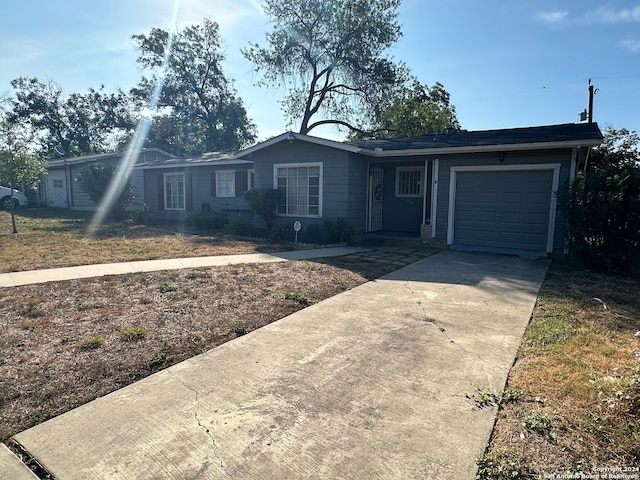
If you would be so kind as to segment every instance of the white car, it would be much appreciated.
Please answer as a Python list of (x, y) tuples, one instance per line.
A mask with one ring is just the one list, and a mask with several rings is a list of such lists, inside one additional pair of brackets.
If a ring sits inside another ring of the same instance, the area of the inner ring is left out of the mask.
[[(0, 186), (0, 209), (11, 210), (12, 206), (12, 193), (10, 187)], [(20, 191), (13, 189), (13, 202), (16, 208), (20, 206), (26, 206), (28, 203), (27, 197)]]

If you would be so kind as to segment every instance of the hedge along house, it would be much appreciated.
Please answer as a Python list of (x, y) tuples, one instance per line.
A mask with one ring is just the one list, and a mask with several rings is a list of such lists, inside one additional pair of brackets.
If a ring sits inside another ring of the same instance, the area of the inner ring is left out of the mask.
[(227, 153), (213, 152), (190, 158), (175, 158), (167, 160), (160, 159), (136, 165), (135, 170), (141, 172), (144, 179), (145, 208), (148, 215), (155, 221), (185, 221), (188, 217), (202, 213), (213, 212), (226, 212), (231, 219), (238, 219), (246, 221), (253, 221), (253, 214), (243, 196), (245, 192), (253, 186), (253, 162), (235, 157), (236, 153)]
[(239, 152), (231, 158), (250, 161), (255, 172), (251, 186), (257, 188), (276, 188), (282, 192), (282, 201), (278, 208), (278, 215), (307, 225), (329, 217), (341, 217), (352, 223), (358, 233), (385, 231), (413, 233), (423, 239), (441, 241), (454, 248), (479, 251), (492, 251), (543, 256), (563, 247), (563, 223), (558, 211), (556, 193), (563, 183), (574, 178), (578, 169), (588, 160), (590, 150), (604, 139), (596, 123), (589, 123), (453, 133), (410, 138), (344, 143), (288, 132)]

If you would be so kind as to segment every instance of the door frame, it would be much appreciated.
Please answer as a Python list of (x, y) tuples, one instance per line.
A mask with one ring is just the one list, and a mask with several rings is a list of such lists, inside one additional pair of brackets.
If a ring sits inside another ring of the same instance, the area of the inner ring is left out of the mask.
[(531, 164), (509, 165), (458, 166), (454, 166), (450, 167), (449, 201), (448, 210), (447, 243), (449, 245), (454, 244), (454, 227), (457, 172), (469, 172), (480, 171), (484, 172), (491, 171), (499, 172), (510, 171), (532, 171), (549, 170), (553, 171), (553, 177), (551, 189), (549, 193), (551, 197), (549, 215), (549, 222), (547, 234), (547, 242), (546, 249), (547, 253), (552, 253), (556, 219), (557, 205), (557, 196), (553, 193), (558, 191), (561, 164), (557, 163), (551, 163), (547, 164)]
[[(379, 166), (369, 166), (369, 177), (368, 200), (367, 204), (368, 208), (367, 223), (367, 232), (378, 231), (383, 230), (383, 210), (382, 206), (383, 200), (383, 196), (379, 201), (379, 209), (374, 209), (374, 203), (376, 194), (375, 190), (378, 185), (374, 186), (374, 174), (377, 173), (380, 175), (380, 185), (384, 186), (384, 168)], [(374, 217), (377, 213), (377, 228), (374, 228)]]

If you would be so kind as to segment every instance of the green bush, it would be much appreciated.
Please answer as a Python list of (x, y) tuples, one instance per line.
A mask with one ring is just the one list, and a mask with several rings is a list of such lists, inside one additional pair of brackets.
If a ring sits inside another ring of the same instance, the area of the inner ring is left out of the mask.
[[(97, 205), (101, 204), (112, 182), (118, 178), (116, 167), (108, 163), (100, 162), (96, 162), (84, 166), (80, 171), (77, 178), (77, 182), (79, 186), (91, 199)], [(120, 187), (119, 195), (113, 201), (112, 205), (107, 205), (111, 210), (111, 215), (118, 218), (126, 218), (126, 209), (133, 198), (133, 186), (125, 179)]]
[(228, 223), (226, 227), (227, 232), (232, 235), (252, 237), (256, 237), (260, 236), (260, 232), (252, 223), (239, 220), (235, 220)]
[(594, 150), (589, 169), (585, 172), (580, 172), (573, 183), (566, 182), (559, 194), (559, 207), (565, 218), (565, 243), (571, 255), (579, 259), (585, 266), (598, 271), (626, 274), (640, 274), (640, 154), (635, 146), (638, 142), (638, 135), (625, 131), (608, 130), (602, 147)]
[(264, 223), (268, 231), (271, 230), (272, 226), (276, 221), (276, 211), (281, 194), (279, 190), (275, 189), (251, 189), (244, 194), (244, 198), (248, 201), (250, 207)]
[(301, 238), (305, 243), (322, 244), (334, 244), (351, 243), (355, 232), (354, 227), (342, 218), (327, 218), (320, 224), (312, 224), (306, 227), (302, 233)]
[(293, 221), (285, 220), (275, 221), (271, 224), (271, 227), (268, 231), (268, 236), (269, 240), (276, 242), (294, 242), (296, 237), (296, 233), (293, 228)]
[(199, 229), (221, 229), (226, 227), (229, 222), (229, 218), (227, 214), (223, 212), (210, 212), (208, 213), (194, 216), (190, 218), (189, 223), (192, 226)]

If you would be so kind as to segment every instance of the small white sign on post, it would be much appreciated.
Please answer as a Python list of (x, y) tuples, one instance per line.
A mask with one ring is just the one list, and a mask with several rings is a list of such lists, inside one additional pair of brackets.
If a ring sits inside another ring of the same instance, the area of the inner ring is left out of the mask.
[(298, 233), (301, 229), (301, 222), (296, 220), (293, 225), (293, 228), (295, 232), (295, 243), (298, 243)]

